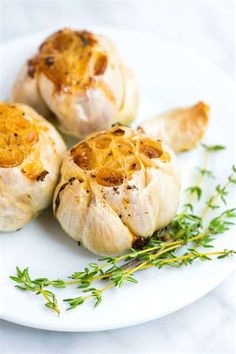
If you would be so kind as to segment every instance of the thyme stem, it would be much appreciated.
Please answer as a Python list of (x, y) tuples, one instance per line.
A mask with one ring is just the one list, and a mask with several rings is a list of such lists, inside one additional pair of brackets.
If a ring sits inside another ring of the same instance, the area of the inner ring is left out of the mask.
[[(187, 242), (184, 240), (179, 240), (166, 244), (160, 252), (156, 253), (153, 254), (153, 259), (162, 255), (172, 250), (174, 250), (183, 246)], [(128, 272), (124, 274), (129, 274), (129, 270), (130, 270), (129, 266), (134, 262), (134, 263), (138, 262), (139, 265), (140, 261), (138, 257), (139, 256), (146, 253), (149, 254), (151, 250), (152, 251), (156, 251), (161, 248), (157, 246), (153, 247), (137, 252), (137, 257), (129, 262), (128, 262), (121, 266), (122, 270), (128, 268)], [(109, 279), (112, 275), (114, 273), (108, 273), (104, 272), (106, 273), (96, 276), (94, 276), (91, 280), (91, 282), (102, 279)], [(200, 234), (189, 239), (188, 242), (193, 242), (201, 239), (209, 235), (207, 234), (209, 233), (203, 233), (205, 234)], [(72, 281), (65, 281), (65, 284), (68, 285), (79, 284), (83, 281), (80, 279)], [(122, 259), (127, 258), (127, 254), (124, 256), (122, 256)], [(116, 258), (120, 260), (121, 257)], [(152, 257), (151, 255), (150, 258)]]
[[(46, 290), (40, 289), (39, 291), (45, 299), (46, 301), (46, 303), (51, 303), (51, 301), (46, 292), (44, 291)], [(60, 315), (60, 311), (57, 305), (58, 304), (54, 304), (52, 308), (58, 315)]]
[[(210, 208), (209, 203), (207, 203), (201, 215), (201, 218), (204, 219), (205, 219), (208, 213)], [(213, 196), (211, 199), (211, 204), (213, 204), (214, 206), (215, 203), (221, 195), (221, 192), (219, 191), (217, 191)], [(222, 189), (226, 190), (229, 186), (230, 186), (231, 182), (230, 178), (234, 176), (233, 175), (232, 173), (231, 175), (228, 179), (226, 183), (223, 185)]]

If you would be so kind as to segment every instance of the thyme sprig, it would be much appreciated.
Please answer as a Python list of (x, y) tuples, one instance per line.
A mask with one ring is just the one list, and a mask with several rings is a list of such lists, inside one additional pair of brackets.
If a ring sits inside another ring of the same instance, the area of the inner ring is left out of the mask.
[(36, 295), (42, 295), (45, 300), (46, 300), (45, 305), (47, 307), (51, 309), (57, 313), (59, 316), (60, 312), (57, 302), (56, 295), (50, 291), (46, 289), (44, 289), (50, 285), (56, 287), (65, 287), (64, 282), (60, 280), (49, 281), (47, 278), (37, 278), (39, 279), (32, 280), (29, 274), (28, 268), (23, 269), (25, 270), (20, 270), (19, 267), (16, 267), (16, 276), (10, 276), (10, 280), (11, 279), (17, 283), (19, 284), (15, 285), (15, 287), (19, 289), (24, 291), (28, 291), (32, 292)]
[(215, 179), (215, 177), (212, 171), (208, 169), (209, 159), (210, 153), (217, 152), (224, 150), (226, 148), (222, 145), (211, 145), (201, 144), (204, 150), (204, 159), (203, 166), (201, 167), (197, 167), (198, 172), (198, 176), (197, 180), (195, 184), (187, 188), (186, 191), (190, 196), (190, 200), (184, 207), (186, 208), (183, 210), (189, 209), (193, 212), (193, 203), (196, 197), (198, 202), (201, 199), (202, 195), (202, 187), (204, 179), (205, 178), (211, 178)]
[[(226, 198), (229, 192), (229, 188), (231, 184), (236, 184), (236, 168), (234, 165), (232, 172), (223, 185), (217, 185), (212, 195), (207, 201), (201, 216), (193, 214), (193, 204), (189, 201), (180, 213), (176, 215), (172, 222), (166, 227), (158, 231), (145, 243), (141, 249), (132, 248), (128, 253), (118, 257), (103, 257), (96, 262), (91, 263), (81, 271), (75, 272), (69, 276), (67, 280), (42, 278), (31, 279), (27, 268), (23, 270), (16, 268), (16, 276), (9, 277), (17, 283), (16, 287), (21, 290), (28, 291), (38, 295), (42, 295), (46, 301), (44, 305), (59, 314), (60, 313), (57, 302), (56, 295), (52, 292), (48, 290), (48, 287), (61, 288), (76, 285), (80, 290), (82, 294), (76, 297), (63, 299), (68, 306), (69, 311), (81, 305), (86, 301), (90, 299), (94, 299), (94, 305), (97, 306), (102, 302), (104, 292), (113, 287), (122, 287), (126, 282), (136, 283), (137, 279), (133, 276), (138, 271), (150, 268), (156, 268), (160, 269), (164, 266), (178, 267), (192, 264), (194, 260), (205, 261), (211, 260), (213, 256), (221, 259), (235, 254), (235, 250), (229, 250), (205, 252), (204, 249), (213, 248), (213, 242), (216, 236), (225, 233), (233, 224), (236, 217), (236, 209), (227, 209), (207, 221), (207, 226), (204, 225), (206, 217), (210, 211), (216, 212), (220, 206), (220, 202), (226, 205)], [(204, 163), (203, 167), (198, 169), (199, 177), (198, 183), (195, 187), (199, 188), (200, 192), (195, 191), (195, 196), (197, 200), (201, 198), (203, 182), (205, 177), (211, 177), (214, 175), (208, 172), (208, 161), (209, 153), (213, 151), (219, 151), (224, 149), (222, 145), (208, 146), (204, 145), (205, 155)], [(104, 287), (97, 288), (96, 283), (102, 280), (108, 281)], [(176, 250), (182, 251), (182, 254), (176, 254)], [(193, 199), (194, 195), (190, 193)]]
[(81, 296), (73, 298), (68, 298), (63, 300), (70, 306), (66, 310), (70, 310), (82, 304), (87, 300), (93, 298), (95, 307), (102, 302), (102, 296), (105, 291), (113, 287), (122, 287), (127, 281), (137, 283), (136, 279), (131, 275), (139, 270), (149, 269), (147, 268), (155, 267), (159, 269), (166, 265), (173, 267), (178, 268), (184, 265), (190, 265), (197, 259), (201, 261), (212, 260), (211, 256), (217, 256), (217, 258), (224, 258), (236, 254), (236, 251), (226, 249), (222, 251), (206, 252), (199, 252), (194, 249), (189, 249), (189, 251), (182, 255), (177, 257), (172, 253), (170, 253), (168, 258), (159, 258), (158, 255), (154, 255), (147, 261), (141, 263), (134, 267), (127, 270), (123, 270), (121, 269), (113, 273), (112, 277), (110, 278), (111, 282), (106, 286), (102, 288), (98, 289), (94, 288), (88, 288), (82, 291), (85, 292), (89, 292), (89, 295), (85, 296)]
[(224, 185), (217, 184), (215, 188), (215, 191), (211, 197), (206, 201), (206, 205), (202, 213), (201, 219), (202, 218), (203, 220), (206, 216), (209, 210), (210, 209), (214, 210), (215, 209), (220, 208), (220, 205), (216, 203), (219, 199), (226, 205), (226, 196), (228, 195), (229, 191), (230, 190), (228, 190), (231, 184), (236, 184), (236, 167), (234, 164), (232, 167), (232, 172), (225, 183)]

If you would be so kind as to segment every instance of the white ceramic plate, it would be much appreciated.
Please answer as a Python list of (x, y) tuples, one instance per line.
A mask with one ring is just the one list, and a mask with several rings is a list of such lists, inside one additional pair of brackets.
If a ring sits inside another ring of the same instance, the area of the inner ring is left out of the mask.
[[(73, 311), (65, 312), (59, 317), (42, 305), (42, 299), (16, 290), (8, 277), (15, 272), (15, 265), (22, 267), (29, 266), (32, 274), (36, 277), (44, 275), (51, 278), (62, 278), (81, 269), (88, 263), (97, 260), (95, 256), (77, 246), (76, 242), (64, 233), (48, 209), (43, 214), (20, 231), (9, 234), (2, 234), (0, 239), (1, 251), (1, 317), (7, 320), (32, 327), (61, 331), (93, 331), (118, 328), (133, 325), (166, 315), (191, 303), (205, 294), (217, 285), (230, 273), (234, 266), (232, 259), (218, 260), (210, 262), (196, 262), (192, 266), (179, 269), (165, 269), (140, 272), (137, 276), (139, 284), (126, 284), (122, 289), (113, 289), (108, 292), (100, 306), (95, 309), (89, 302)], [(149, 34), (112, 30), (104, 28), (93, 28), (91, 29), (108, 35), (117, 43), (124, 58), (137, 74), (141, 90), (141, 98), (140, 113), (137, 122), (154, 114), (173, 107), (190, 105), (200, 100), (206, 101), (211, 107), (211, 122), (206, 139), (207, 142), (224, 144), (228, 146), (227, 151), (218, 154), (211, 162), (211, 167), (215, 168), (219, 179), (223, 181), (228, 174), (232, 163), (234, 134), (234, 107), (233, 84), (221, 71), (212, 64), (179, 46), (159, 39)], [(0, 99), (7, 99), (14, 79), (23, 62), (32, 54), (48, 33), (41, 33), (36, 35), (15, 40), (1, 46), (1, 64)], [(201, 148), (179, 157), (182, 167), (184, 186), (195, 167), (201, 160)], [(233, 248), (235, 244), (233, 231), (226, 234), (215, 241), (216, 249)], [(75, 289), (62, 289), (57, 291), (60, 305), (64, 309), (62, 298), (77, 296), (79, 290)], [(228, 198), (233, 201), (232, 193)]]

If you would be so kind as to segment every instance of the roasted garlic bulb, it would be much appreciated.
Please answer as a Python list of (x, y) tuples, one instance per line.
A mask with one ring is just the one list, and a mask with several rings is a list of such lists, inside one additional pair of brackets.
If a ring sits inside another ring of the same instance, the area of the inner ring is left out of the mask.
[(202, 102), (199, 102), (192, 107), (175, 109), (153, 117), (140, 125), (140, 130), (152, 137), (161, 139), (167, 143), (175, 152), (179, 152), (189, 150), (195, 147), (201, 140), (206, 130), (209, 119), (209, 106)]
[(40, 113), (48, 116), (50, 110), (57, 118), (59, 127), (63, 132), (80, 138), (90, 133), (110, 128), (114, 122), (129, 123), (133, 120), (137, 112), (138, 100), (137, 86), (134, 75), (123, 63), (114, 45), (108, 38), (85, 31), (76, 31), (69, 29), (64, 29), (53, 34), (43, 42), (39, 48), (38, 53), (25, 64), (18, 77), (13, 88), (12, 97), (13, 101), (27, 103)]
[(51, 202), (52, 196), (58, 179), (62, 157), (66, 150), (65, 144), (60, 136), (53, 126), (36, 113), (33, 109), (25, 105), (0, 103), (0, 231), (12, 231), (20, 228), (26, 224)]
[(124, 126), (115, 126), (109, 131), (104, 131), (90, 136), (75, 146), (66, 153), (61, 170), (61, 180), (55, 191), (53, 207), (55, 215), (65, 232), (75, 239), (79, 241), (89, 250), (100, 255), (117, 255), (127, 250), (138, 240), (149, 237), (157, 230), (167, 225), (173, 218), (177, 209), (180, 190), (180, 178), (175, 155), (169, 147), (161, 142), (150, 138), (145, 135)]

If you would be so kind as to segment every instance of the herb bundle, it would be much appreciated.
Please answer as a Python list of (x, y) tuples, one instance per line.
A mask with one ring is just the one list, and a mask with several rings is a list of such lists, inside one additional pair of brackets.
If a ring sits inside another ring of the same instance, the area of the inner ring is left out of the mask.
[[(220, 259), (236, 254), (235, 250), (208, 251), (209, 248), (213, 248), (212, 243), (217, 236), (227, 231), (234, 223), (236, 216), (236, 209), (227, 209), (220, 213), (215, 214), (220, 207), (220, 203), (226, 205), (226, 199), (229, 189), (232, 184), (236, 184), (236, 168), (234, 165), (231, 173), (223, 185), (216, 185), (214, 192), (206, 201), (202, 212), (198, 215), (194, 215), (194, 206), (203, 196), (203, 184), (205, 178), (215, 178), (211, 170), (208, 169), (209, 155), (213, 152), (221, 151), (225, 148), (221, 145), (209, 146), (202, 144), (205, 154), (203, 167), (198, 168), (198, 178), (196, 184), (186, 189), (189, 196), (188, 201), (184, 206), (182, 211), (178, 214), (168, 226), (158, 231), (139, 249), (132, 248), (129, 253), (118, 257), (104, 257), (99, 259), (97, 263), (91, 263), (81, 271), (76, 272), (69, 276), (67, 280), (58, 279), (54, 280), (43, 278), (31, 279), (28, 268), (21, 270), (17, 267), (15, 276), (9, 276), (13, 281), (17, 283), (16, 287), (21, 290), (28, 291), (41, 296), (46, 300), (45, 306), (60, 314), (55, 293), (48, 290), (48, 287), (61, 288), (76, 285), (80, 290), (81, 294), (77, 297), (64, 299), (64, 302), (68, 305), (67, 309), (74, 309), (89, 299), (93, 299), (95, 306), (99, 305), (102, 300), (104, 292), (113, 287), (121, 287), (127, 282), (137, 282), (133, 275), (138, 271), (150, 268), (161, 268), (165, 266), (169, 266), (177, 268), (186, 265), (191, 265), (195, 260), (204, 261), (211, 260), (213, 256)], [(214, 211), (214, 216), (206, 222), (209, 211)], [(101, 280), (105, 281), (101, 287), (95, 287)], [(181, 254), (176, 254), (176, 250), (182, 250)]]

